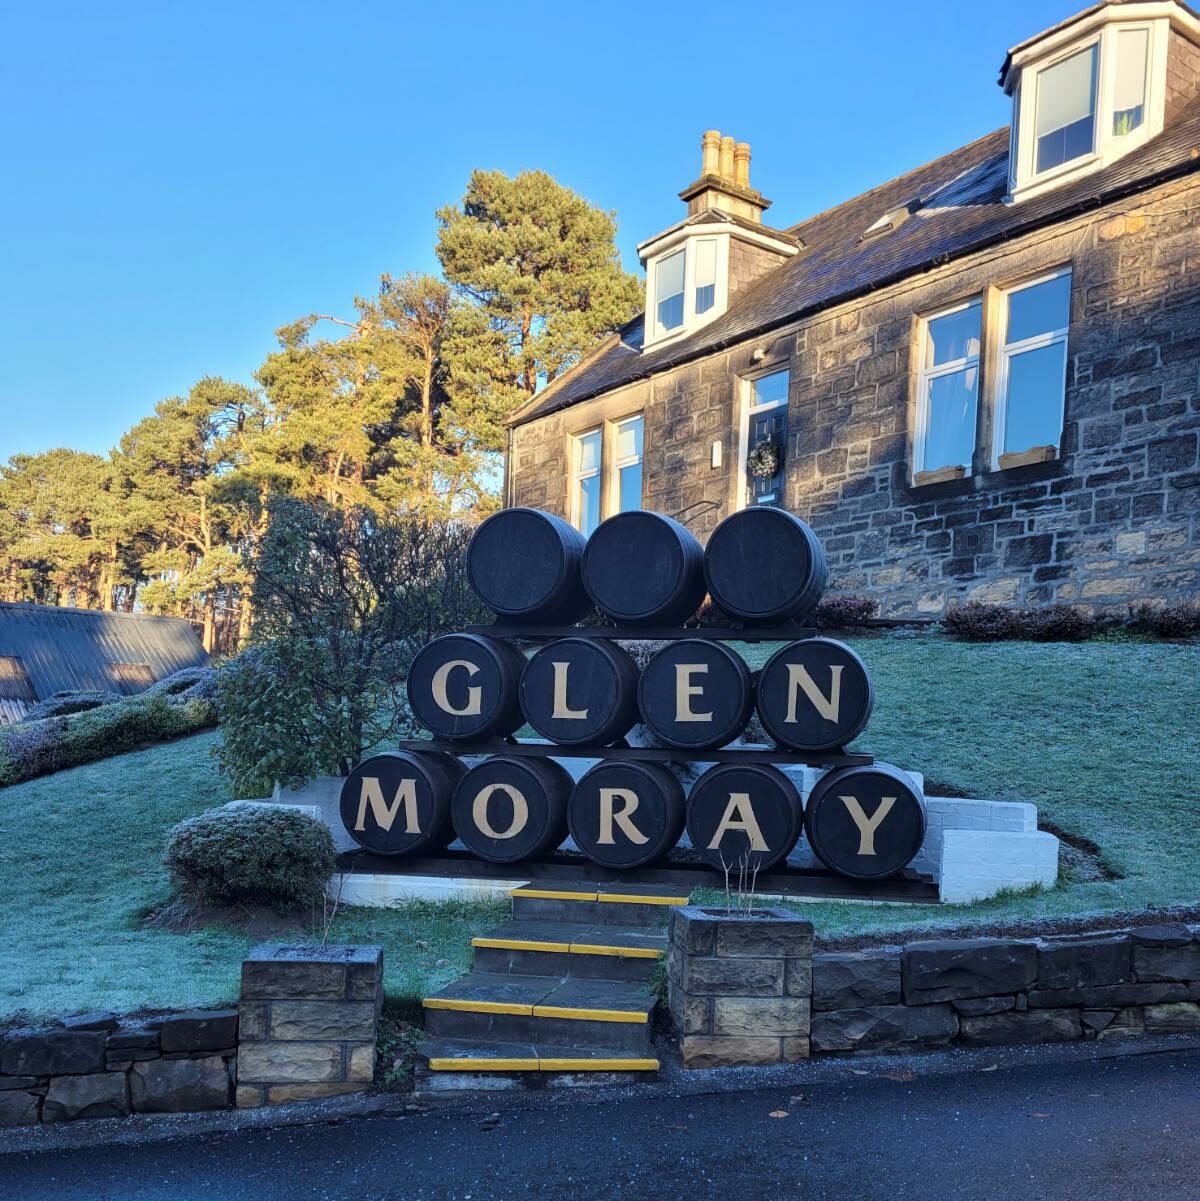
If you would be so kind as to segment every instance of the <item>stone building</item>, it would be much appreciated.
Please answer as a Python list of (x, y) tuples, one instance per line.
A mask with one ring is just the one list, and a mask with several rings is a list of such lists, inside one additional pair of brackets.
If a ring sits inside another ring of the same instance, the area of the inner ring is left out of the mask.
[(812, 522), (830, 554), (831, 590), (876, 596), (885, 615), (935, 614), (971, 598), (1034, 606), (1058, 601), (1109, 609), (1148, 599), (1179, 600), (1200, 593), (1200, 18), (1177, 0), (1107, 0), (1009, 50), (999, 80), (1013, 102), (1013, 124), (785, 230), (763, 223), (768, 201), (749, 184), (749, 146), (711, 131), (704, 135), (701, 176), (681, 193), (687, 217), (638, 247), (647, 276), (647, 309), (512, 416), (505, 501), (564, 513), (585, 532), (614, 511), (642, 507), (677, 516), (703, 538), (727, 514), (747, 504), (783, 505)]

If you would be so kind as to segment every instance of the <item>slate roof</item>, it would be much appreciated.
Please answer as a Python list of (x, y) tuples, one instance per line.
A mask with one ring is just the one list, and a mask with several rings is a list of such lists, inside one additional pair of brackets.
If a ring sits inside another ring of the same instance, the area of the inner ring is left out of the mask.
[[(1200, 100), (1198, 96), (1158, 136), (1106, 168), (1015, 205), (1002, 202), (1007, 189), (1009, 129), (1005, 127), (891, 181), (789, 228), (804, 245), (798, 254), (736, 295), (722, 316), (687, 338), (642, 352), (643, 317), (638, 316), (514, 414), (508, 422), (515, 426), (705, 355), (968, 254), (1200, 168)], [(915, 213), (888, 234), (863, 239), (862, 234), (886, 212), (919, 201)]]
[[(45, 700), (57, 691), (74, 690), (141, 691), (128, 679), (115, 679), (112, 664), (148, 664), (154, 682), (182, 668), (207, 664), (208, 658), (191, 623), (181, 618), (110, 612), (19, 603), (0, 603), (0, 658), (19, 658), (36, 700)], [(12, 702), (29, 699), (13, 695)]]

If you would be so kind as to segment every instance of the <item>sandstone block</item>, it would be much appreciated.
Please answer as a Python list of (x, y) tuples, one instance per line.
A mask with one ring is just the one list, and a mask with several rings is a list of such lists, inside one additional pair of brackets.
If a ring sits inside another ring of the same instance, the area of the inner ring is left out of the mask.
[(100, 1072), (86, 1075), (65, 1075), (52, 1077), (43, 1105), (42, 1120), (48, 1122), (67, 1121), (79, 1119), (122, 1116), (130, 1112), (126, 1075), (118, 1072)]
[(164, 1053), (212, 1051), (235, 1047), (238, 1041), (238, 1011), (234, 1009), (207, 1011), (193, 1011), (171, 1016), (163, 1021), (160, 1032), (161, 1046)]
[(1038, 989), (1053, 989), (1099, 985), (1115, 985), (1132, 980), (1131, 942), (1127, 935), (1106, 935), (1101, 937), (1085, 937), (1076, 939), (1047, 941), (1038, 947)]
[(928, 1004), (919, 1006), (896, 1005), (867, 1007), (814, 1013), (812, 1017), (811, 1038), (813, 1051), (820, 1052), (882, 1050), (899, 1049), (916, 1045), (939, 1045), (949, 1042), (958, 1030), (959, 1020), (949, 1004)]
[(370, 1083), (374, 1078), (376, 1063), (376, 1045), (371, 1043), (349, 1048), (346, 1077), (348, 1081)]
[(231, 1084), (229, 1069), (224, 1058), (217, 1056), (153, 1061), (135, 1063), (130, 1072), (130, 1089), (133, 1108), (137, 1112), (186, 1112), (227, 1108), (230, 1104)]
[(320, 1041), (325, 1040), (358, 1041), (373, 1041), (376, 1033), (376, 1009), (373, 1001), (311, 1001), (289, 1000), (274, 1002), (271, 1007), (269, 1030), (269, 1038), (277, 1040)]
[(301, 1083), (269, 1086), (266, 1090), (266, 1104), (280, 1104), (292, 1101), (317, 1099), (363, 1091), (364, 1084), (349, 1082), (319, 1084), (314, 1083), (306, 1084)]
[(1158, 1033), (1191, 1031), (1200, 1029), (1200, 1004), (1193, 1002), (1177, 1002), (1159, 1005), (1147, 1005), (1143, 1011), (1145, 1030)]
[(238, 1064), (238, 1080), (247, 1083), (313, 1083), (332, 1082), (342, 1078), (341, 1045), (332, 1043), (285, 1042), (244, 1043), (239, 1049)]
[(817, 1010), (845, 1009), (897, 1004), (901, 1002), (901, 949), (897, 947), (884, 947), (856, 951), (815, 953), (812, 960), (812, 988), (813, 1008)]
[(1193, 942), (1185, 945), (1165, 946), (1138, 946), (1134, 949), (1133, 962), (1134, 972), (1138, 981), (1183, 981), (1200, 980), (1200, 943)]
[(782, 994), (784, 981), (784, 964), (780, 959), (714, 958), (689, 958), (686, 962), (682, 984), (690, 995), (729, 995), (758, 996)]
[(772, 957), (783, 958), (806, 957), (812, 953), (813, 927), (811, 922), (797, 919), (781, 910), (764, 910), (771, 916), (753, 917), (721, 917), (716, 922), (716, 952), (718, 956), (743, 957)]
[(69, 1030), (100, 1031), (110, 1032), (116, 1029), (118, 1025), (115, 1015), (107, 1011), (99, 1011), (78, 1015), (64, 1019), (62, 1024), (64, 1028)]
[(698, 906), (673, 907), (669, 921), (669, 941), (672, 949), (677, 948), (688, 955), (710, 956), (715, 954), (716, 920), (713, 916), (705, 914)]
[(782, 1044), (781, 1057), (783, 1062), (798, 1062), (809, 1058), (811, 1053), (811, 1043), (809, 1037), (785, 1037), (781, 1040)]
[(775, 1035), (782, 1036), (806, 1036), (809, 1030), (810, 1004), (808, 998), (771, 997), (757, 998), (735, 997), (717, 997), (714, 1002), (713, 1029), (714, 1035), (755, 1036)]
[(981, 1016), (1009, 1011), (1017, 1007), (1017, 999), (1013, 996), (1005, 997), (963, 998), (951, 1002), (954, 1009), (960, 1016)]
[(763, 1065), (780, 1062), (782, 1055), (781, 1040), (777, 1037), (735, 1037), (691, 1036), (681, 1040), (680, 1048), (682, 1061), (685, 1068), (707, 1068)]
[(1023, 990), (1035, 981), (1037, 969), (1037, 945), (1031, 942), (999, 939), (930, 940), (911, 944), (904, 949), (902, 960), (903, 996), (910, 1005), (1013, 993)]
[(27, 1090), (11, 1090), (0, 1092), (0, 1127), (10, 1127), (36, 1124), (40, 1119), (40, 1113), (42, 1098), (40, 1094)]
[(668, 1007), (679, 1033), (686, 1035), (707, 1033), (711, 1031), (711, 1022), (713, 999), (709, 997), (692, 997), (673, 983), (668, 983)]
[(4, 1042), (0, 1063), (0, 1072), (9, 1075), (32, 1075), (37, 1076), (86, 1074), (103, 1070), (106, 1035), (103, 1030), (91, 1031), (47, 1030), (17, 1035)]
[(813, 983), (812, 957), (806, 956), (799, 958), (790, 958), (785, 961), (785, 993), (789, 996), (811, 998)]
[(1134, 928), (1130, 935), (1133, 942), (1141, 946), (1164, 947), (1182, 947), (1192, 942), (1195, 936), (1188, 926), (1182, 923), (1159, 923), (1152, 925)]
[(267, 1039), (269, 1030), (269, 1004), (265, 1001), (242, 1001), (239, 1007), (238, 1042), (256, 1041)]
[(1015, 1011), (979, 1017), (964, 1017), (961, 1022), (960, 1039), (964, 1044), (972, 1046), (986, 1046), (1007, 1044), (1069, 1041), (1082, 1037), (1080, 1013), (1074, 1009), (1032, 1009), (1022, 1012)]

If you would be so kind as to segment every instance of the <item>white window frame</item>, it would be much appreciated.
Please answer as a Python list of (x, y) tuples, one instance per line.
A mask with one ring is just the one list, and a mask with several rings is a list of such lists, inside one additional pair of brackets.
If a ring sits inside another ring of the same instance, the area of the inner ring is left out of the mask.
[[(1054, 37), (1045, 49), (1031, 48), (1013, 62), (1021, 71), (1013, 87), (1013, 132), (1010, 156), (1010, 200), (1017, 201), (1037, 195), (1075, 177), (1107, 166), (1162, 131), (1164, 125), (1167, 63), (1171, 26), (1176, 17), (1165, 13), (1131, 17), (1122, 15), (1119, 6), (1110, 6), (1090, 20), (1072, 41)], [(1036, 172), (1036, 125), (1037, 81), (1041, 73), (1091, 46), (1098, 46), (1093, 151), (1040, 173)], [(1148, 43), (1143, 124), (1128, 133), (1119, 136), (1112, 131), (1115, 98), (1118, 34), (1124, 31), (1147, 31)]]
[[(934, 379), (963, 371), (974, 365), (977, 374), (976, 391), (977, 409), (975, 419), (974, 446), (978, 447), (978, 399), (984, 382), (980, 374), (982, 363), (982, 342), (984, 322), (984, 297), (979, 295), (921, 316), (918, 344), (918, 371), (913, 453), (913, 475), (926, 470), (925, 446), (928, 429), (929, 405), (929, 386)], [(931, 367), (926, 366), (930, 344), (930, 322), (974, 307), (978, 307), (980, 315), (980, 352)], [(934, 469), (946, 466), (963, 466), (967, 476), (973, 474), (973, 451), (965, 464), (935, 464)]]
[[(570, 456), (571, 505), (570, 503), (571, 524), (582, 533), (582, 522), (581, 485), (582, 481), (602, 475), (604, 463), (604, 429), (602, 424), (570, 435)], [(594, 469), (584, 471), (579, 468), (581, 443), (586, 438), (596, 434), (599, 442), (597, 465)], [(604, 519), (603, 483), (601, 487), (600, 507), (597, 524)]]
[[(683, 236), (671, 239), (646, 262), (647, 288), (645, 347), (657, 345), (684, 337), (718, 317), (725, 311), (728, 301), (728, 276), (730, 237), (728, 233), (684, 231)], [(685, 253), (683, 289), (683, 322), (678, 326), (666, 330), (658, 321), (657, 269), (662, 261), (681, 250)], [(715, 277), (714, 302), (710, 308), (699, 314), (695, 312), (696, 244), (703, 241), (715, 242)]]
[[(1068, 340), (1070, 321), (1070, 304), (1068, 300), (1067, 323), (1061, 328), (1035, 335), (1014, 343), (1008, 343), (1009, 298), (1015, 294), (1041, 284), (1072, 274), (1072, 268), (1067, 265), (999, 290), (1000, 315), (997, 325), (999, 335), (997, 341), (992, 438), (992, 470), (998, 470), (1000, 457), (1004, 452), (1004, 434), (1007, 422), (1008, 386), (1011, 359), (1022, 353), (1051, 346), (1060, 343), (1064, 344), (1063, 373), (1059, 413), (1059, 432), (1055, 448), (1057, 457), (1061, 457), (1062, 443), (1062, 430), (1065, 419), (1065, 397), (1067, 370), (1067, 356), (1065, 345)], [(1032, 449), (1027, 447), (1017, 451)]]
[[(608, 510), (611, 515), (621, 512), (620, 505), (620, 473), (623, 468), (639, 464), (642, 468), (642, 494), (639, 498), (638, 508), (642, 507), (642, 498), (645, 492), (645, 412), (639, 411), (614, 420), (610, 423), (612, 430), (612, 463), (608, 479)], [(616, 448), (619, 444), (621, 427), (636, 420), (642, 422), (642, 453), (617, 457)]]
[[(736, 490), (733, 507), (738, 510), (748, 507), (750, 496), (747, 469), (747, 462), (749, 451), (749, 430), (752, 416), (782, 408), (788, 408), (791, 384), (789, 363), (783, 362), (741, 378), (741, 413), (739, 431), (739, 449), (734, 486)], [(763, 379), (779, 374), (785, 375), (786, 381), (783, 398), (757, 404), (753, 401), (755, 385)]]

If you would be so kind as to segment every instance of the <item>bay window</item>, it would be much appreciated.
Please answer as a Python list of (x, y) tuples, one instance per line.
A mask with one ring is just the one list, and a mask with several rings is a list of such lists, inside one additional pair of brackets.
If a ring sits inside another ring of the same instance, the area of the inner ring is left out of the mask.
[(1038, 72), (1036, 94), (1036, 170), (1039, 174), (1093, 152), (1095, 143), (1098, 44), (1094, 44)]
[(717, 248), (715, 239), (705, 239), (695, 242), (696, 259), (694, 291), (694, 311), (698, 315), (710, 310), (716, 302)]
[(680, 250), (664, 258), (657, 264), (655, 273), (656, 305), (656, 319), (661, 330), (668, 331), (681, 327), (684, 319), (684, 297), (685, 251)]
[(1116, 65), (1112, 125), (1112, 135), (1122, 137), (1141, 127), (1145, 119), (1145, 106), (1150, 30), (1146, 28), (1119, 30), (1116, 39)]

